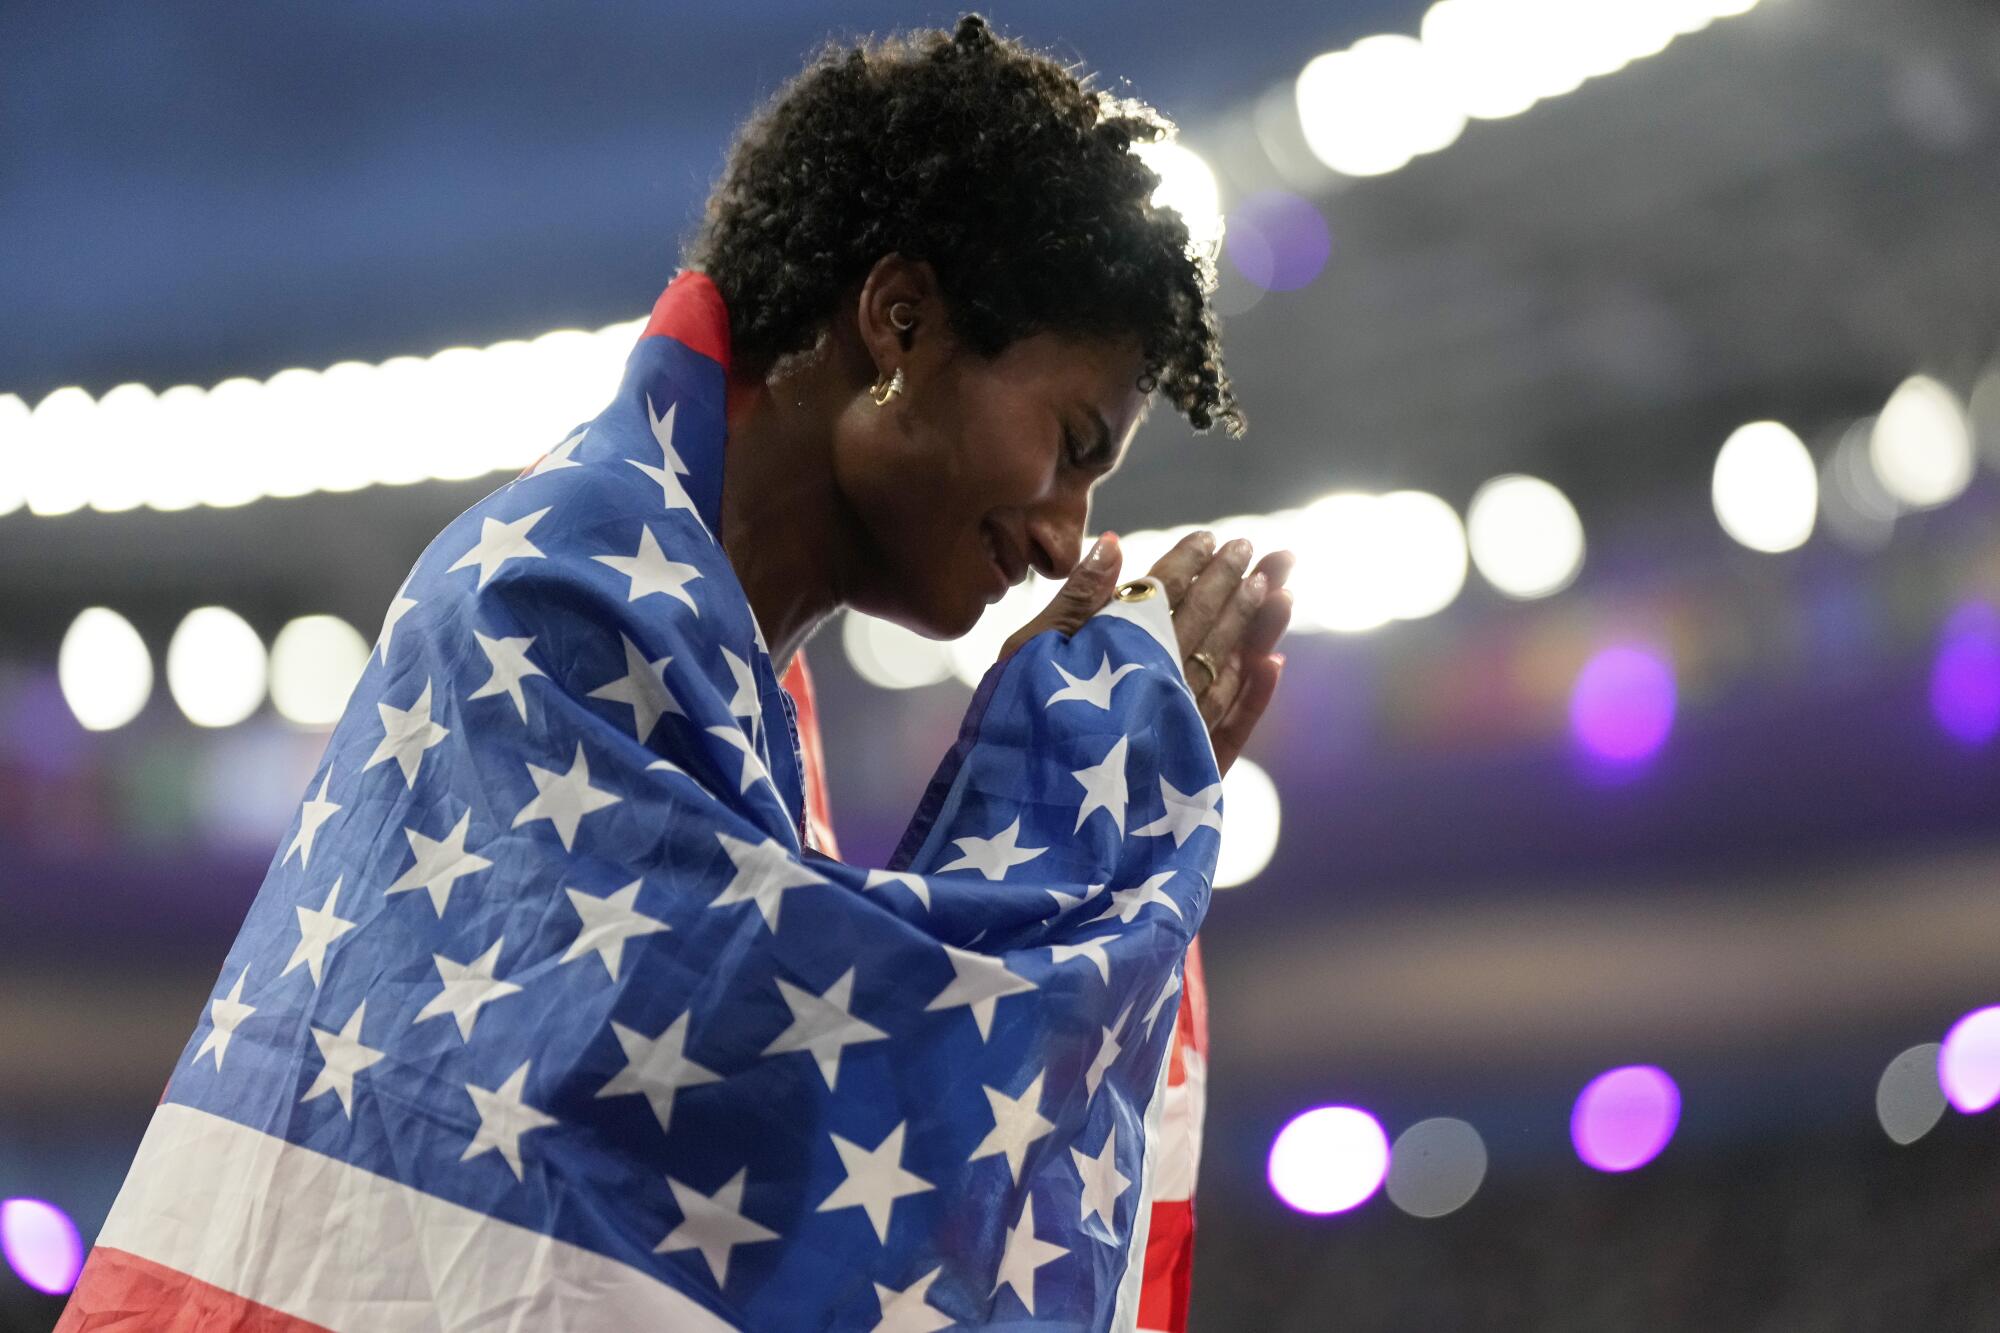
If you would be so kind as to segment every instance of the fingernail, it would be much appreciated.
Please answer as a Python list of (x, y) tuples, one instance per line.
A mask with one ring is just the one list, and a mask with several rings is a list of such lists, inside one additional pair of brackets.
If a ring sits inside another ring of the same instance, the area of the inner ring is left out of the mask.
[(1212, 553), (1215, 548), (1215, 538), (1213, 532), (1206, 530), (1200, 530), (1194, 536), (1197, 544), (1204, 553)]
[(1111, 565), (1115, 534), (1107, 532), (1099, 537), (1086, 556), (1083, 562), (1084, 569), (1092, 573), (1100, 573)]
[(1225, 548), (1225, 553), (1232, 561), (1247, 564), (1252, 551), (1251, 544), (1245, 539), (1238, 538), (1229, 542)]
[(1268, 579), (1264, 572), (1259, 571), (1251, 575), (1246, 584), (1246, 593), (1252, 606), (1260, 605), (1264, 598), (1268, 587)]
[(1286, 661), (1286, 655), (1281, 653), (1271, 653), (1270, 657), (1276, 667), (1282, 671)]

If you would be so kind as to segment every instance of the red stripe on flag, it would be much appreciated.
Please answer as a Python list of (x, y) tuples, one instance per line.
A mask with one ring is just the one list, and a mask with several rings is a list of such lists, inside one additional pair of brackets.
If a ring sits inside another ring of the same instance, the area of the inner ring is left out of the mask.
[(325, 1328), (239, 1296), (191, 1276), (118, 1249), (100, 1246), (93, 1250), (55, 1333), (330, 1333)]

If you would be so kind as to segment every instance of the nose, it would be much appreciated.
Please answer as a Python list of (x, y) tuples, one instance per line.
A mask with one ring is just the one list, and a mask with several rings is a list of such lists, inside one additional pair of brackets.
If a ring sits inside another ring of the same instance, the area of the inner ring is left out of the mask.
[(1079, 489), (1059, 495), (1029, 511), (1027, 523), (1028, 559), (1032, 568), (1044, 577), (1057, 580), (1066, 578), (1081, 558), (1083, 533), (1087, 522), (1089, 496), (1087, 490)]

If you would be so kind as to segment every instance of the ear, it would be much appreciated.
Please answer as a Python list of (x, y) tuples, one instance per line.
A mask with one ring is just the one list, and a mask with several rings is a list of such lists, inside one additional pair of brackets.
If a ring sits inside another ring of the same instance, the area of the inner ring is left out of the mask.
[(920, 342), (935, 342), (946, 326), (942, 296), (934, 270), (927, 261), (912, 260), (893, 253), (878, 259), (863, 281), (856, 310), (858, 333), (874, 365), (877, 377), (887, 376), (908, 363), (910, 355)]

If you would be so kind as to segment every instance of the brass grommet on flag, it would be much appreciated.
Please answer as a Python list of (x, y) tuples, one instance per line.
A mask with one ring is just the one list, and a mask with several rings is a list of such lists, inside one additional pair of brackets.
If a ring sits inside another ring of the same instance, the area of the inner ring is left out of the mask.
[(1115, 595), (1118, 600), (1126, 602), (1137, 602), (1145, 600), (1153, 596), (1157, 586), (1145, 580), (1133, 580), (1120, 585), (1116, 590)]

